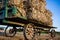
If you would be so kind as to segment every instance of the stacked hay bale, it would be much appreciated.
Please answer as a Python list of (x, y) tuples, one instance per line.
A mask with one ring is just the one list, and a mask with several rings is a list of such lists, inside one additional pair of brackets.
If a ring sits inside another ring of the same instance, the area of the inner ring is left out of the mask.
[(51, 11), (46, 9), (44, 13), (45, 13), (46, 17), (48, 20), (49, 27), (50, 26), (54, 25), (53, 24), (52, 16), (52, 12)]
[(33, 19), (43, 23), (47, 25), (53, 26), (52, 25), (52, 17), (51, 19), (52, 15), (50, 11), (46, 9), (46, 0), (10, 0), (10, 4), (13, 4), (16, 8), (17, 6), (18, 11), (16, 15), (14, 16), (20, 17), (21, 15), (30, 19)]
[(48, 21), (44, 13), (46, 4), (45, 1), (46, 0), (33, 0), (32, 3), (32, 8), (33, 8), (32, 12), (31, 16), (32, 14), (33, 19), (40, 21), (44, 23), (46, 23)]
[(9, 0), (9, 5), (13, 6), (17, 8), (17, 13), (14, 15), (17, 17), (23, 16), (26, 17), (26, 14), (24, 10), (23, 4), (23, 0)]
[(45, 10), (46, 3), (45, 0), (32, 0), (32, 4), (33, 8), (34, 8), (40, 11), (44, 12)]

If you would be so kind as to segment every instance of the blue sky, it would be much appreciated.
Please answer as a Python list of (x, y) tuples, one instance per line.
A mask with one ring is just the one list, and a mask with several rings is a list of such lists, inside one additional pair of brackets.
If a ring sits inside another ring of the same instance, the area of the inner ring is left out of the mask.
[(46, 0), (47, 5), (46, 6), (47, 10), (48, 9), (52, 12), (53, 16), (52, 15), (53, 22), (53, 26), (57, 27), (56, 31), (60, 31), (60, 0)]

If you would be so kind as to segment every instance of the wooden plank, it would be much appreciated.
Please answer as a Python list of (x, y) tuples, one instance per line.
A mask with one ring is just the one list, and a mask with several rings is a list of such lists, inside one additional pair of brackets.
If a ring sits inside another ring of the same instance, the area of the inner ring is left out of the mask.
[(8, 21), (5, 20), (4, 23), (14, 24), (15, 25), (19, 25), (24, 26), (24, 24), (16, 22)]

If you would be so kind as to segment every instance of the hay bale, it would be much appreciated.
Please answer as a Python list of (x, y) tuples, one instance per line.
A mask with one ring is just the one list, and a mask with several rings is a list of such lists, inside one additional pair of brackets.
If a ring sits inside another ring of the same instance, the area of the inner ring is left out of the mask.
[(40, 12), (40, 11), (33, 8), (33, 10), (31, 11), (33, 11), (31, 15), (32, 15), (32, 19), (36, 19), (35, 20), (43, 22), (43, 23), (48, 22), (47, 18), (46, 17), (43, 13), (44, 12)]
[[(22, 13), (22, 16), (32, 19), (36, 20), (40, 22), (40, 21), (48, 25), (52, 25), (53, 24), (52, 20), (51, 16), (52, 18), (52, 13), (48, 10), (47, 10), (45, 6), (46, 6), (46, 0), (10, 0), (10, 4), (11, 4), (15, 5), (20, 12), (19, 12), (14, 16), (20, 17), (21, 15)], [(20, 13), (21, 11), (21, 14)]]
[(52, 18), (52, 12), (51, 11), (46, 9), (44, 13), (45, 13), (45, 15), (48, 20), (48, 23), (51, 27), (53, 25)]
[[(46, 2), (42, 0), (32, 0), (32, 7), (40, 11), (44, 12), (45, 10)], [(43, 1), (43, 2), (42, 3), (42, 1)]]

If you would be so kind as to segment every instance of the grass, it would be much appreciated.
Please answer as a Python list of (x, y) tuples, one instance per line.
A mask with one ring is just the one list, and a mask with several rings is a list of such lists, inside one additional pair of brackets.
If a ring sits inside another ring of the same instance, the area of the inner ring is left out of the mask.
[(60, 35), (60, 32), (56, 32), (57, 35)]

